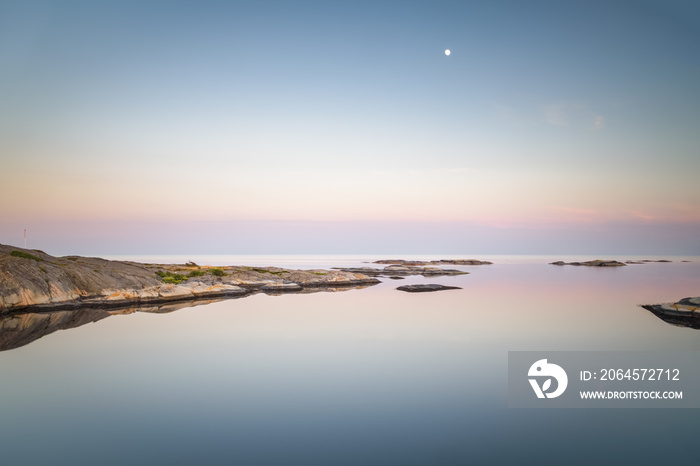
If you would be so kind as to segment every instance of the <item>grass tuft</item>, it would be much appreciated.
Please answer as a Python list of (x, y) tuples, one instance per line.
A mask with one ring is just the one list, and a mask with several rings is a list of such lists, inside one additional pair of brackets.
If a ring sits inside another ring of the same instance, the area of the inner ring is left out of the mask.
[(161, 271), (157, 271), (155, 274), (161, 277), (164, 283), (173, 284), (179, 284), (188, 279), (188, 277), (184, 275), (175, 273), (168, 271), (165, 272)]
[(265, 269), (255, 268), (251, 268), (251, 270), (260, 273), (265, 274), (282, 275), (280, 274), (290, 273), (287, 271), (273, 271)]
[(10, 253), (11, 256), (33, 260), (38, 262), (42, 262), (44, 260), (40, 258), (28, 253), (22, 251), (14, 250)]
[(218, 277), (222, 277), (227, 275), (222, 268), (212, 268), (208, 271), (213, 275)]

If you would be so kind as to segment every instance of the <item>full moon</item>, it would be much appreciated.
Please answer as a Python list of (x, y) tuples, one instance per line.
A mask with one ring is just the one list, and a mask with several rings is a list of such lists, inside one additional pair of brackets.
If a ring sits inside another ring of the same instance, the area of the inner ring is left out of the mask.
[(448, 49), (446, 49), (444, 53), (445, 53), (445, 55), (449, 56), (451, 53), (452, 52)]

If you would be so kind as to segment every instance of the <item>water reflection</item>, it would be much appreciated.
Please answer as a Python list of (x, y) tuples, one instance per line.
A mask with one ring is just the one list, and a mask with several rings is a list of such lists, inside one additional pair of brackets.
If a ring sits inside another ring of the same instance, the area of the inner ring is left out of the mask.
[[(68, 310), (16, 313), (0, 315), (0, 351), (4, 351), (22, 347), (59, 330), (73, 329), (87, 324), (96, 322), (114, 315), (126, 315), (138, 312), (161, 314), (166, 314), (182, 309), (205, 305), (226, 300), (245, 298), (262, 291), (256, 291), (247, 295), (226, 297), (211, 299), (198, 299), (177, 302), (104, 309), (105, 308), (80, 308)], [(294, 291), (293, 294), (310, 294), (324, 292), (339, 292), (366, 288), (373, 285), (364, 285), (360, 286), (343, 286), (328, 288), (305, 288), (300, 291)], [(278, 292), (268, 291), (263, 293), (272, 296), (279, 296), (293, 293), (284, 291)]]
[[(560, 268), (546, 264), (560, 257), (529, 263), (494, 264), (484, 268), (468, 267), (469, 275), (433, 278), (408, 277), (398, 282), (391, 280), (358, 292), (250, 296), (189, 308), (194, 302), (166, 306), (6, 316), (2, 318), (4, 344), (18, 349), (0, 353), (0, 443), (3, 464), (121, 465), (126, 464), (350, 464), (696, 464), (697, 413), (691, 410), (521, 410), (507, 408), (507, 352), (514, 350), (700, 350), (699, 334), (691, 328), (669, 325), (637, 304), (671, 302), (681, 297), (699, 295), (700, 263), (647, 264), (613, 269)], [(432, 283), (459, 286), (462, 290), (414, 295), (394, 290), (400, 284)], [(339, 262), (329, 260), (308, 265), (320, 269)]]
[(44, 336), (60, 330), (75, 328), (110, 317), (110, 313), (104, 310), (85, 309), (85, 310), (74, 310), (39, 313), (32, 313), (16, 314), (0, 316), (0, 351), (10, 350), (24, 346)]

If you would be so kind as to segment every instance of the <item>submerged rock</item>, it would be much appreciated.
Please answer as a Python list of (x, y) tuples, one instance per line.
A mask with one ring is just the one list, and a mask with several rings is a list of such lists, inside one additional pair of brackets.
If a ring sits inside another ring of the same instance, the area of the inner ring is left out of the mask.
[(615, 260), (592, 260), (594, 261), (578, 262), (573, 262), (567, 263), (562, 261), (558, 261), (550, 263), (552, 265), (565, 265), (580, 266), (603, 267), (613, 267), (626, 266), (626, 264)]
[(406, 285), (397, 287), (396, 289), (401, 291), (410, 292), (430, 292), (446, 290), (463, 289), (459, 287), (441, 285), (439, 284), (417, 284), (413, 285)]

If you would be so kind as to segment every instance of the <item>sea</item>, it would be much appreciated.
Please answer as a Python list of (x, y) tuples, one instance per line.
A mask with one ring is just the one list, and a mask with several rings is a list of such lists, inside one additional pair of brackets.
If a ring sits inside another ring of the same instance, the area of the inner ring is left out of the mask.
[[(493, 265), (450, 266), (470, 273), (459, 276), (382, 278), (382, 283), (361, 289), (275, 296), (260, 294), (161, 312), (138, 308), (21, 340), (0, 351), (0, 464), (13, 465), (429, 465), (534, 464), (538, 465), (647, 464), (698, 465), (699, 409), (521, 409), (508, 407), (508, 351), (697, 351), (700, 358), (700, 330), (659, 318), (639, 305), (675, 301), (700, 294), (700, 257), (668, 256), (340, 256), (104, 256), (113, 259), (158, 263), (266, 266), (306, 269), (369, 266), (376, 259), (426, 260), (468, 258), (493, 261)], [(549, 265), (555, 260), (581, 261), (594, 259), (637, 260), (671, 260), (608, 268)], [(12, 332), (37, 315), (0, 316), (0, 341), (12, 341)], [(462, 288), (432, 293), (406, 293), (395, 289), (401, 284), (436, 283)], [(40, 316), (47, 330), (60, 315)]]

